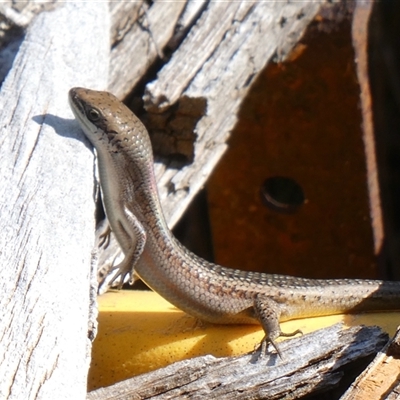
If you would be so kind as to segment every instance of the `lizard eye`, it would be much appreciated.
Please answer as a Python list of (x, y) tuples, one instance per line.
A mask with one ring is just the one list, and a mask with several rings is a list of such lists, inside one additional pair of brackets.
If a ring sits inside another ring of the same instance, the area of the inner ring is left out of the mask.
[(87, 115), (88, 119), (92, 122), (96, 122), (100, 119), (100, 115), (99, 111), (93, 108), (92, 108), (87, 111)]

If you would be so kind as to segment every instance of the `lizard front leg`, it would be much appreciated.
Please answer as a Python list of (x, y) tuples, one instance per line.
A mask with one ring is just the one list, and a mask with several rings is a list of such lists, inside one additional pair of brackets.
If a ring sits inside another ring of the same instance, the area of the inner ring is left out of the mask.
[(110, 282), (110, 285), (119, 278), (119, 283), (118, 288), (121, 288), (127, 275), (130, 275), (129, 283), (133, 284), (135, 280), (135, 272), (134, 267), (142, 254), (146, 243), (146, 232), (143, 226), (134, 214), (129, 211), (126, 208), (124, 214), (125, 219), (123, 221), (119, 220), (116, 221), (117, 226), (111, 227), (124, 253), (124, 258), (122, 262), (112, 268), (112, 271), (117, 271)]
[(99, 248), (108, 249), (106, 248), (110, 245), (111, 239), (110, 240), (111, 231), (111, 227), (107, 217), (101, 221), (97, 226), (96, 228), (97, 246)]

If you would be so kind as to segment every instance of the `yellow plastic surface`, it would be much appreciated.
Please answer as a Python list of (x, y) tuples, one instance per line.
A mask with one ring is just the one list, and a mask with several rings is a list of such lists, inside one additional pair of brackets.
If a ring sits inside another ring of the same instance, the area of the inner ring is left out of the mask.
[[(211, 354), (218, 357), (237, 355), (254, 350), (263, 338), (263, 332), (259, 325), (213, 325), (196, 320), (176, 308), (154, 292), (144, 291), (122, 291), (109, 292), (99, 297), (99, 330), (93, 345), (91, 366), (89, 371), (88, 390), (104, 387), (139, 374), (160, 368), (180, 360), (207, 354)], [(281, 323), (282, 331), (289, 332), (300, 329), (305, 333), (341, 322), (349, 326), (361, 324), (368, 325), (379, 325), (392, 336), (399, 321), (399, 313), (370, 313), (354, 315), (340, 315), (302, 319)]]

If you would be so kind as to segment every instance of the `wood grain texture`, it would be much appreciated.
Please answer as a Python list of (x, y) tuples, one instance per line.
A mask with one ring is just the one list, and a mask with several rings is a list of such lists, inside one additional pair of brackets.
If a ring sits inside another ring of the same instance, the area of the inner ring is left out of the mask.
[(151, 125), (159, 126), (158, 121), (166, 114), (166, 130), (170, 136), (174, 134), (174, 124), (182, 115), (181, 109), (190, 108), (192, 102), (202, 99), (206, 102), (205, 112), (196, 125), (194, 131), (196, 135), (194, 163), (180, 170), (166, 169), (163, 165), (156, 165), (156, 174), (159, 180), (160, 195), (167, 219), (173, 226), (193, 197), (201, 187), (226, 149), (226, 143), (237, 120), (237, 113), (241, 103), (253, 81), (272, 57), (282, 58), (289, 52), (319, 10), (321, 3), (246, 2), (210, 2), (183, 42), (173, 54), (171, 59), (158, 74), (157, 79), (147, 85), (144, 98), (145, 107), (148, 112), (146, 120), (151, 132)]
[(400, 380), (399, 376), (400, 364), (400, 328), (398, 328), (396, 334), (378, 354), (368, 367), (358, 377), (342, 397), (341, 400), (385, 399), (390, 400), (398, 399), (400, 394)]
[(323, 392), (336, 385), (344, 375), (340, 370), (344, 365), (375, 353), (384, 346), (388, 336), (376, 327), (359, 327), (342, 330), (341, 325), (337, 325), (300, 337), (282, 342), (281, 347), (286, 359), (280, 360), (275, 353), (259, 359), (253, 354), (247, 354), (239, 357), (217, 358), (206, 356), (178, 362), (159, 370), (138, 376), (111, 386), (88, 393), (87, 400), (136, 399), (177, 399), (181, 398), (202, 399), (216, 398), (221, 399), (296, 399), (311, 393)]
[(178, 19), (185, 5), (185, 2), (160, 2), (153, 2), (152, 7), (143, 6), (137, 13), (138, 19), (114, 45), (111, 51), (111, 56), (109, 86), (110, 90), (116, 95), (122, 98), (131, 92), (133, 88), (147, 72), (159, 55), (172, 36)]
[[(0, 93), (1, 124), (0, 145), (0, 207), (1, 219), (0, 260), (3, 270), (0, 282), (0, 303), (3, 313), (0, 323), (0, 398), (13, 399), (84, 398), (86, 391), (86, 379), (91, 347), (87, 336), (93, 336), (93, 294), (90, 288), (91, 280), (91, 251), (94, 240), (93, 157), (68, 107), (67, 95), (70, 87), (80, 85), (104, 88), (107, 82), (109, 45), (107, 5), (98, 4), (94, 10), (88, 2), (66, 3), (57, 10), (40, 14), (30, 26)], [(106, 60), (94, 68), (87, 58)], [(83, 42), (78, 32), (86, 38)]]

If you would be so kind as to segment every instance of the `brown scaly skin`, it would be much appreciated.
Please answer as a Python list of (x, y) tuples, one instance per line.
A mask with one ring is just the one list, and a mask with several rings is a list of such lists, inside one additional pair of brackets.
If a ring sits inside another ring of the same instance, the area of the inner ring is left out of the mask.
[(116, 267), (117, 271), (114, 279), (118, 278), (122, 282), (129, 273), (132, 279), (134, 271), (151, 288), (180, 309), (200, 319), (215, 323), (227, 324), (236, 323), (261, 324), (266, 334), (263, 344), (270, 342), (279, 351), (274, 341), (277, 337), (286, 335), (280, 331), (279, 321), (305, 317), (364, 311), (400, 309), (400, 282), (391, 282), (371, 280), (332, 279), (328, 280), (310, 279), (235, 270), (210, 263), (198, 257), (182, 246), (172, 235), (166, 224), (161, 207), (154, 175), (152, 149), (147, 130), (136, 116), (112, 94), (81, 88), (72, 88), (69, 93), (70, 105), (86, 136), (97, 150), (101, 185), (106, 213), (113, 231), (125, 255), (123, 262)]

